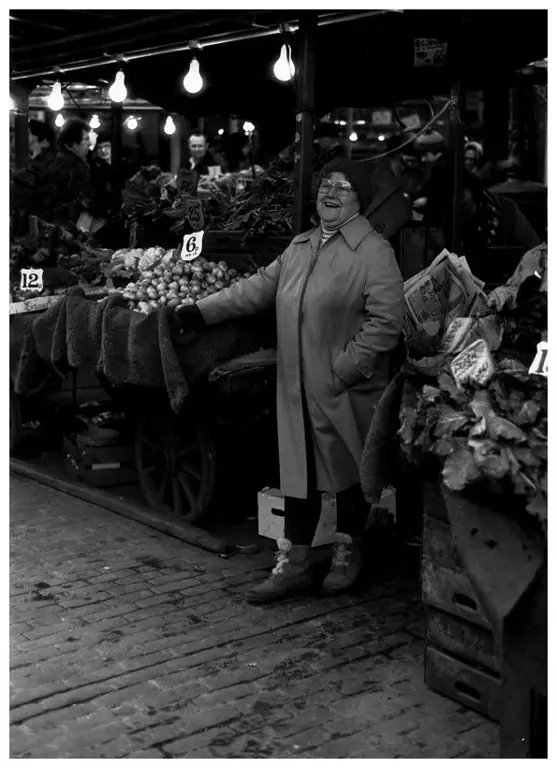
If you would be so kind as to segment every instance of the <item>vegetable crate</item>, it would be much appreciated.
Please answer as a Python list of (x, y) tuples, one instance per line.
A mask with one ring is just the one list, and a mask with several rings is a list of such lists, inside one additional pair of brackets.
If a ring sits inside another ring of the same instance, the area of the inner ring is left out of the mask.
[(424, 486), (424, 506), (425, 510), (422, 557), (422, 599), (426, 606), (425, 681), (430, 688), (496, 721), (500, 720), (502, 703), (501, 688), (501, 663), (500, 652), (490, 623), (458, 558), (440, 490), (432, 483)]
[(134, 447), (129, 444), (92, 445), (88, 439), (78, 435), (74, 437), (66, 435), (63, 441), (63, 453), (69, 465), (73, 470), (79, 480), (89, 485), (97, 487), (111, 487), (129, 484), (136, 482)]

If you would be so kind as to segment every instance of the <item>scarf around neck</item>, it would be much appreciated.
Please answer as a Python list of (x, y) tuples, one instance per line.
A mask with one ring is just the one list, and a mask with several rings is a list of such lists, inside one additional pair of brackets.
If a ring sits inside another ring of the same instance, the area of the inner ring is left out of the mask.
[(357, 217), (360, 213), (358, 212), (345, 221), (338, 225), (331, 227), (327, 227), (322, 221), (321, 226), (322, 233), (320, 246), (322, 246), (330, 239), (340, 230), (348, 223)]

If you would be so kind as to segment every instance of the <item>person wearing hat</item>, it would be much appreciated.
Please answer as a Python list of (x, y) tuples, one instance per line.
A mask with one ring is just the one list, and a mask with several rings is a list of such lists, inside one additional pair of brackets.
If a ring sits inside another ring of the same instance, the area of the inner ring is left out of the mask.
[(310, 548), (321, 513), (321, 491), (337, 494), (337, 530), (330, 570), (323, 583), (324, 592), (331, 595), (353, 586), (362, 569), (362, 538), (369, 510), (359, 483), (359, 468), (363, 447), (376, 404), (390, 379), (391, 355), (399, 343), (404, 309), (403, 282), (391, 245), (372, 228), (363, 214), (372, 200), (373, 193), (368, 166), (338, 157), (325, 167), (318, 182), (317, 207), (320, 225), (295, 237), (279, 258), (256, 274), (177, 312), (183, 331), (255, 314), (276, 306), (277, 330), (277, 411), (281, 489), (285, 497), (285, 536), (278, 543), (277, 565), (267, 580), (247, 593), (248, 600), (257, 603), (270, 602), (313, 587), (313, 578), (310, 566)]
[(417, 199), (423, 196), (423, 192), (429, 181), (429, 168), (424, 161), (422, 152), (415, 143), (405, 144), (401, 137), (395, 136), (389, 140), (387, 147), (389, 151), (398, 150), (392, 154), (391, 169), (397, 181), (399, 189), (412, 204)]
[(464, 166), (467, 171), (476, 175), (479, 175), (481, 162), (483, 155), (483, 147), (478, 142), (470, 141), (464, 146)]

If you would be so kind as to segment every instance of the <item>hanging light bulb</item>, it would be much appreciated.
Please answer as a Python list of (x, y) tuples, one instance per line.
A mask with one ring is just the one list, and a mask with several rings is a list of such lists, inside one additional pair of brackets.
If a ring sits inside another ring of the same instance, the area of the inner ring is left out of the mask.
[(176, 130), (176, 126), (171, 116), (168, 116), (165, 123), (164, 128), (164, 130), (165, 134), (170, 135), (174, 134)]
[(289, 45), (283, 43), (279, 59), (275, 63), (273, 69), (274, 74), (277, 79), (282, 82), (287, 82), (293, 79), (296, 70), (291, 57), (291, 50)]
[(255, 131), (255, 127), (254, 124), (249, 121), (245, 121), (243, 125), (243, 129), (245, 133), (249, 135)]
[(358, 134), (354, 131), (352, 131), (349, 136), (349, 140), (352, 142), (354, 142), (358, 141)]
[(203, 80), (200, 74), (199, 63), (196, 57), (193, 57), (188, 72), (185, 76), (183, 82), (183, 86), (186, 91), (191, 94), (196, 94), (200, 92), (203, 87)]
[(125, 76), (123, 71), (119, 70), (116, 74), (115, 79), (108, 91), (108, 95), (113, 102), (119, 103), (123, 103), (127, 96), (127, 89), (125, 83)]
[(98, 129), (101, 125), (99, 117), (96, 113), (91, 118), (89, 125), (92, 130)]
[(218, 130), (218, 135), (221, 136), (224, 134), (224, 128), (223, 130), (222, 128)]
[(138, 120), (132, 114), (127, 120), (126, 124), (128, 129), (128, 130), (133, 131), (137, 129), (138, 127)]
[(57, 128), (61, 128), (65, 125), (65, 120), (64, 116), (60, 113), (56, 116), (55, 123), (55, 124)]
[(62, 93), (61, 85), (60, 81), (56, 81), (53, 86), (51, 93), (47, 99), (47, 104), (49, 108), (53, 111), (60, 111), (64, 106), (64, 97)]

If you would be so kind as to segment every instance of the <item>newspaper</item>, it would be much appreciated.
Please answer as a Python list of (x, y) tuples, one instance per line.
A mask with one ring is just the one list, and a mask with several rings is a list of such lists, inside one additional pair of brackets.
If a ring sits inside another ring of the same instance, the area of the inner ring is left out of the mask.
[(483, 283), (473, 276), (465, 257), (460, 257), (444, 249), (427, 268), (404, 283), (405, 305), (404, 331), (406, 336), (417, 333), (434, 337), (445, 331), (455, 319), (470, 316), (471, 310), (487, 307), (487, 300), (483, 301)]

